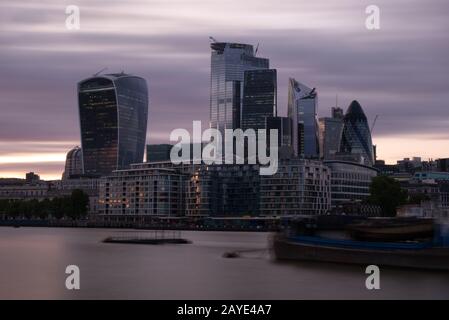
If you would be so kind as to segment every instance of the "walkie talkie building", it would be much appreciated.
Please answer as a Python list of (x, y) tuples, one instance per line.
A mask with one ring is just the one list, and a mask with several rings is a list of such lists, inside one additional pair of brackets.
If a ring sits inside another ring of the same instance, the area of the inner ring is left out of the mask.
[(83, 174), (103, 176), (109, 174), (114, 170), (127, 168), (132, 163), (139, 163), (143, 161), (147, 127), (148, 105), (148, 91), (145, 79), (135, 76), (122, 73), (95, 76), (84, 80), (78, 83), (78, 95), (82, 150)]

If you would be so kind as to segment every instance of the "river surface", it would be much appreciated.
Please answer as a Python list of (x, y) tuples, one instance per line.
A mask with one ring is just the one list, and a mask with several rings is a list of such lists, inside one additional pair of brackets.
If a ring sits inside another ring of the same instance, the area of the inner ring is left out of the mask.
[[(365, 286), (366, 275), (364, 267), (323, 263), (296, 263), (275, 261), (267, 251), (269, 233), (183, 231), (181, 237), (191, 240), (192, 244), (170, 245), (105, 244), (100, 241), (109, 236), (144, 236), (146, 231), (100, 229), (62, 228), (24, 228), (0, 227), (0, 299), (382, 299), (449, 299), (449, 273), (408, 270), (381, 267), (380, 290), (367, 290)], [(78, 265), (80, 272), (80, 290), (68, 290), (65, 285), (66, 277), (65, 270), (68, 265)], [(241, 258), (230, 259), (222, 257), (223, 252), (242, 250)]]

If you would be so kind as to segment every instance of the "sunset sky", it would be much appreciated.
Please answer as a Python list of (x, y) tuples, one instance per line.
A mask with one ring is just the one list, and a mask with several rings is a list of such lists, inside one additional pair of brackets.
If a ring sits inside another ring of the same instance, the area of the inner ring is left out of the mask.
[[(260, 44), (258, 56), (270, 58), (270, 67), (278, 69), (278, 115), (286, 115), (287, 80), (292, 77), (318, 90), (319, 100), (318, 116), (328, 116), (338, 94), (338, 105), (345, 109), (353, 99), (359, 100), (371, 123), (379, 114), (372, 141), (377, 145), (378, 157), (392, 163), (404, 157), (419, 156), (426, 158), (449, 157), (449, 3), (445, 0), (392, 0), (379, 1), (343, 0), (339, 1), (265, 0), (133, 0), (121, 1), (99, 0), (41, 1), (1, 0), (0, 8), (0, 177), (23, 177), (26, 171), (35, 171), (45, 179), (61, 178), (66, 152), (80, 143), (76, 88), (77, 82), (107, 67), (107, 72), (125, 72), (145, 77), (149, 83), (150, 98), (147, 143), (168, 142), (170, 131), (176, 128), (192, 128), (192, 120), (201, 120), (204, 128), (208, 126), (210, 61), (209, 36), (224, 41)], [(367, 30), (365, 26), (365, 9), (370, 3), (380, 7), (380, 30)], [(66, 5), (78, 5), (81, 11), (81, 30), (66, 30)]]

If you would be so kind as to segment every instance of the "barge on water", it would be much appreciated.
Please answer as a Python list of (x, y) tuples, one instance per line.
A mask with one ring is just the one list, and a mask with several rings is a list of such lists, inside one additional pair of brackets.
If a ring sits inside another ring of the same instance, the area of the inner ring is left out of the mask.
[(276, 234), (272, 239), (272, 247), (276, 258), (282, 260), (302, 260), (363, 265), (371, 265), (427, 269), (449, 271), (449, 245), (447, 229), (436, 224), (433, 239), (400, 241), (395, 242), (391, 241), (362, 241), (344, 237), (336, 238), (329, 238), (320, 236), (318, 230), (309, 230), (299, 233), (284, 232)]
[(190, 244), (190, 241), (181, 237), (181, 231), (151, 230), (143, 232), (128, 232), (127, 235), (117, 236), (112, 236), (108, 237), (101, 242), (105, 243), (128, 244), (147, 244), (151, 245), (168, 244)]

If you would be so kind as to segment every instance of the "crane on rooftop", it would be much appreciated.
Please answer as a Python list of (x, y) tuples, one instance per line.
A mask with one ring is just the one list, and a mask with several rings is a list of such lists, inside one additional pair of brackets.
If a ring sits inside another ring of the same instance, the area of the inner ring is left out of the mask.
[(379, 116), (380, 115), (376, 115), (373, 122), (371, 128), (370, 132), (371, 136), (374, 129), (376, 122)]
[(97, 76), (102, 72), (108, 69), (106, 66), (105, 68), (101, 69), (101, 70), (94, 74), (93, 75), (95, 78)]

